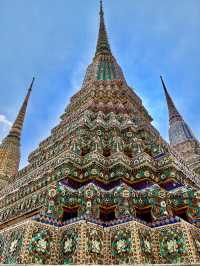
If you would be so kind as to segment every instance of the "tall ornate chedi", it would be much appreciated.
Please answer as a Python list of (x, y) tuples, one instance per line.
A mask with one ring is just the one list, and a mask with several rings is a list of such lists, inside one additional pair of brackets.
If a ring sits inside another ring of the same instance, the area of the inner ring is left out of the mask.
[(17, 174), (19, 166), (20, 158), (20, 144), (21, 134), (23, 126), (25, 116), (28, 102), (31, 92), (34, 80), (34, 77), (33, 80), (30, 86), (27, 94), (22, 105), (17, 117), (8, 135), (2, 142), (0, 146), (0, 188), (5, 186), (9, 182), (11, 177)]
[(200, 174), (200, 144), (199, 142), (192, 132), (190, 128), (184, 120), (178, 111), (173, 101), (168, 92), (165, 84), (162, 77), (161, 76), (161, 80), (164, 90), (165, 94), (169, 112), (169, 134), (170, 144), (183, 158), (188, 164), (190, 168)]
[(143, 105), (141, 100), (127, 84), (122, 71), (111, 51), (104, 22), (104, 15), (101, 1), (100, 16), (100, 26), (96, 52), (92, 62), (88, 68), (80, 91), (73, 96), (69, 105), (62, 116), (59, 125), (52, 130), (50, 136), (40, 144), (38, 148), (29, 155), (29, 164), (12, 177), (12, 181), (0, 191), (0, 263), (73, 264), (95, 264), (180, 263), (191, 264), (200, 261), (200, 237), (199, 220), (200, 216), (199, 193), (200, 182), (199, 175), (195, 174), (179, 155), (165, 142), (151, 123), (152, 119)]

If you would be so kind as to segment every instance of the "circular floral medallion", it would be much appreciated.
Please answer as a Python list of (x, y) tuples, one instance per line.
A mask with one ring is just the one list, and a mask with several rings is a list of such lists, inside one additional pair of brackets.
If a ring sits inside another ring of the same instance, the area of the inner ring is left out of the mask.
[(140, 243), (141, 249), (143, 256), (145, 264), (146, 263), (153, 263), (152, 258), (152, 252), (151, 239), (150, 235), (148, 231), (145, 231), (141, 230), (139, 234), (140, 236)]
[(22, 240), (23, 230), (19, 231), (16, 231), (12, 232), (8, 241), (7, 249), (6, 252), (5, 259), (4, 263), (9, 264), (19, 263), (19, 255), (22, 245)]
[(132, 245), (131, 234), (129, 231), (123, 230), (119, 230), (119, 231), (115, 233), (115, 234), (112, 238), (112, 256), (114, 257), (120, 262), (130, 263), (131, 256), (130, 256), (132, 253)]
[(45, 230), (40, 230), (42, 231), (37, 231), (37, 232), (33, 234), (32, 238), (29, 244), (29, 253), (30, 253), (32, 257), (32, 261), (35, 263), (41, 263), (43, 264), (47, 262), (47, 261), (50, 257), (50, 253), (51, 237), (49, 231)]
[(78, 244), (78, 235), (75, 229), (71, 229), (63, 233), (61, 243), (62, 257), (62, 262), (65, 264), (72, 264), (73, 262), (73, 255), (75, 254)]
[(87, 238), (87, 250), (88, 254), (96, 256), (96, 255), (98, 256), (101, 252), (103, 244), (102, 241), (102, 237), (101, 232), (98, 231), (94, 229), (89, 232), (88, 231)]
[(182, 255), (186, 253), (186, 249), (185, 240), (183, 233), (173, 229), (173, 231), (167, 231), (165, 230), (161, 231), (160, 236), (160, 253), (161, 257), (163, 257), (167, 263), (180, 263), (182, 259), (183, 256)]

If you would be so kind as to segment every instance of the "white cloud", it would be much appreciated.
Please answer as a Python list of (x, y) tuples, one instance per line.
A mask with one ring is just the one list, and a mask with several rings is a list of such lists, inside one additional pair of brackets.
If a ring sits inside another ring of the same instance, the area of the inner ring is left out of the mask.
[(6, 117), (5, 115), (0, 114), (0, 144), (2, 140), (4, 137), (5, 137), (9, 130), (12, 124)]
[(11, 127), (12, 123), (7, 119), (5, 115), (0, 114), (0, 123), (2, 123), (8, 126), (9, 127)]

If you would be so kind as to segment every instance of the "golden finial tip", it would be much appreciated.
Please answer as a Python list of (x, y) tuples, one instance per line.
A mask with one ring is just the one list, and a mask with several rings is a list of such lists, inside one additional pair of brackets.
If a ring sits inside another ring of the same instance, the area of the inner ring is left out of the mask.
[(32, 80), (31, 85), (30, 83), (29, 91), (31, 91), (35, 80), (35, 77), (33, 77)]
[(100, 14), (103, 14), (103, 2), (104, 1), (100, 0)]

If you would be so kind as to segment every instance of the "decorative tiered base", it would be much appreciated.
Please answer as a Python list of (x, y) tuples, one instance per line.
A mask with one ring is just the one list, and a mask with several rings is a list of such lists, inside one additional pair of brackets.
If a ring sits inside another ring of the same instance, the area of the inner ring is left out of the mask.
[(131, 221), (126, 223), (105, 227), (86, 221), (80, 221), (61, 227), (44, 224), (30, 220), (12, 227), (4, 229), (1, 233), (0, 246), (1, 263), (10, 264), (15, 264), (19, 263), (24, 264), (49, 264), (53, 265), (64, 264), (129, 264), (133, 265), (152, 264), (178, 264), (189, 265), (194, 264), (198, 265), (200, 261), (200, 243), (199, 238), (200, 234), (200, 230), (186, 222), (182, 221), (162, 226), (151, 228), (136, 221)]

